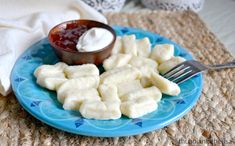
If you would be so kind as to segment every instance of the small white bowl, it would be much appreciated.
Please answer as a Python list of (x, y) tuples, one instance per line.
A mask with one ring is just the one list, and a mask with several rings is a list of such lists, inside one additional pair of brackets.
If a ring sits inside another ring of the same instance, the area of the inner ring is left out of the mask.
[(94, 8), (98, 11), (102, 13), (109, 12), (119, 12), (122, 8), (123, 7), (126, 0), (81, 0), (90, 6)]

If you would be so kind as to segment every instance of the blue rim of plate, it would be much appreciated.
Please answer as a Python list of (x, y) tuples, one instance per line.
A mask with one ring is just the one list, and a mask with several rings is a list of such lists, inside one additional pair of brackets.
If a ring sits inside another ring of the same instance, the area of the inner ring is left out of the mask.
[[(44, 38), (27, 49), (17, 60), (13, 68), (11, 75), (11, 80), (13, 92), (14, 92), (19, 103), (33, 116), (39, 120), (55, 128), (71, 133), (82, 135), (100, 137), (117, 137), (141, 134), (162, 128), (178, 120), (188, 112), (189, 112), (196, 103), (201, 94), (203, 82), (202, 79), (202, 74), (200, 74), (179, 85), (182, 91), (180, 95), (171, 97), (171, 96), (164, 95), (161, 101), (158, 105), (158, 109), (155, 111), (142, 117), (134, 119), (130, 119), (124, 116), (116, 120), (95, 120), (82, 118), (78, 111), (69, 111), (63, 110), (62, 106), (56, 99), (56, 93), (45, 89), (37, 85), (35, 77), (32, 75), (35, 68), (42, 64), (54, 64), (59, 61), (48, 42), (47, 38)], [(152, 47), (156, 44), (160, 44), (167, 43), (175, 45), (175, 55), (183, 57), (188, 60), (193, 59), (191, 54), (177, 44), (164, 37), (154, 33), (135, 28), (119, 26), (112, 26), (118, 36), (133, 34), (135, 34), (138, 39), (145, 37), (149, 37)]]

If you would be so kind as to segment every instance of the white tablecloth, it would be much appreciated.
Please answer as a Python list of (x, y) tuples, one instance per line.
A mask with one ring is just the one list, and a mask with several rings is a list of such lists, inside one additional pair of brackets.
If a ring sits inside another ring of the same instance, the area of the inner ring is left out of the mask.
[(0, 94), (7, 95), (10, 91), (10, 74), (14, 64), (16, 60), (22, 52), (34, 43), (45, 37), (48, 33), (51, 28), (57, 24), (66, 21), (76, 19), (90, 19), (99, 21), (103, 22), (107, 22), (106, 18), (95, 10), (80, 0), (56, 0), (56, 6), (55, 1), (43, 0), (0, 0), (0, 37), (1, 35), (0, 44)]

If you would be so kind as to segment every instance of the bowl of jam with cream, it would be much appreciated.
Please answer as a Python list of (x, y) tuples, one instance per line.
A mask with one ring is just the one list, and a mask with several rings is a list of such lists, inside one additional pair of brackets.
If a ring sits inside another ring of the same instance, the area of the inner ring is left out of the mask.
[(116, 39), (116, 35), (114, 30), (110, 26), (103, 23), (97, 21), (87, 20), (73, 20), (64, 22), (57, 25), (50, 30), (48, 37), (50, 43), (59, 59), (64, 62), (70, 65), (78, 65), (83, 64), (92, 63), (97, 65), (102, 64), (103, 61), (110, 56), (113, 47)]

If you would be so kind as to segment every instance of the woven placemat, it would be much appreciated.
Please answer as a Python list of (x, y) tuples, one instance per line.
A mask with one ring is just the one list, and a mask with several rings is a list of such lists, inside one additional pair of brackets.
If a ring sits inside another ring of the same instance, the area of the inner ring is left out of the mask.
[[(108, 145), (171, 145), (186, 144), (233, 145), (235, 144), (235, 85), (235, 69), (227, 69), (216, 72), (208, 72), (204, 77), (204, 85), (202, 95), (194, 108), (180, 120), (160, 130), (140, 135), (127, 137), (113, 138), (98, 138), (75, 135), (71, 134), (49, 127), (31, 116), (19, 105), (13, 94), (6, 97), (0, 97), (0, 145), (59, 145), (65, 146), (68, 145), (99, 145), (103, 146)], [(202, 62), (207, 64), (220, 63), (233, 60), (234, 58), (208, 29), (196, 14), (191, 12), (179, 12), (147, 11), (136, 13), (107, 14), (108, 19), (110, 24), (117, 25), (131, 26), (158, 33), (171, 39), (189, 50), (193, 54), (195, 58)]]

